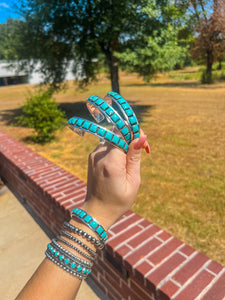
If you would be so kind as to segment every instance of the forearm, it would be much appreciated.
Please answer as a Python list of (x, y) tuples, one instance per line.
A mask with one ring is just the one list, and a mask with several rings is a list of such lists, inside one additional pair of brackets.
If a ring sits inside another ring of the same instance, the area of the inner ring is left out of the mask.
[[(59, 300), (75, 299), (75, 297), (79, 289), (81, 283), (81, 279), (70, 274), (49, 260), (50, 259), (45, 258), (21, 292), (16, 299), (19, 300), (28, 299), (32, 300), (41, 299), (50, 300), (54, 299)], [(85, 202), (82, 208), (93, 217), (98, 220), (101, 225), (107, 230), (112, 225), (114, 217), (113, 216), (105, 218), (104, 216), (109, 215), (103, 212), (103, 208), (100, 212), (99, 208), (94, 205), (89, 206)], [(77, 219), (71, 219), (69, 223), (78, 228), (97, 238), (97, 235), (88, 227)], [(87, 245), (91, 249), (96, 252), (96, 246), (81, 236), (79, 236), (79, 240)], [(59, 241), (58, 243), (75, 255), (80, 258), (84, 259), (83, 255), (63, 244)], [(80, 245), (75, 243), (64, 236), (62, 238), (72, 244), (79, 249), (88, 254)], [(85, 259), (89, 262), (91, 260)], [(74, 236), (78, 237), (70, 232)]]

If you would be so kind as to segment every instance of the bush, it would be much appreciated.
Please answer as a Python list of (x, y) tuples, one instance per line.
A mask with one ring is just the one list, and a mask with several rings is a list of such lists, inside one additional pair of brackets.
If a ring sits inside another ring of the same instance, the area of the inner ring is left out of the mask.
[(40, 89), (33, 93), (29, 92), (22, 110), (23, 112), (21, 116), (17, 117), (17, 121), (16, 125), (26, 126), (30, 128), (34, 128), (36, 134), (31, 138), (36, 142), (41, 143), (45, 143), (51, 141), (54, 137), (54, 132), (59, 129), (65, 124), (64, 113), (58, 109), (55, 99), (52, 99), (52, 90), (46, 90)]
[(201, 83), (204, 84), (212, 84), (213, 82), (212, 74), (209, 73), (205, 70), (204, 70), (201, 77)]

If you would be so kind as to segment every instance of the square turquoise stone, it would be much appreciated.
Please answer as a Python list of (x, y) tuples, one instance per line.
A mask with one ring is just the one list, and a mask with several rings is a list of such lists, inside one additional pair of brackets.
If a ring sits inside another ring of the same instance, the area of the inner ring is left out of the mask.
[(74, 210), (73, 208), (71, 212), (75, 214), (78, 209), (79, 208), (74, 208)]
[(100, 226), (99, 226), (96, 231), (99, 235), (100, 234), (105, 230)]
[(98, 101), (97, 99), (95, 103), (98, 105), (100, 105), (103, 101), (103, 100), (99, 98)]
[(127, 108), (126, 113), (128, 116), (129, 117), (133, 115), (133, 111), (130, 109), (128, 109)]
[(65, 264), (68, 264), (69, 263), (69, 259), (67, 257), (64, 261)]
[(116, 145), (119, 141), (121, 139), (117, 136), (114, 136), (112, 140), (112, 143), (113, 141)]
[(96, 125), (92, 124), (91, 125), (89, 129), (90, 131), (95, 133), (96, 132), (98, 127)]
[(122, 148), (126, 151), (128, 151), (128, 147), (129, 148), (128, 144), (125, 144), (124, 148)]
[(81, 211), (79, 215), (80, 218), (83, 218), (86, 214), (86, 212), (82, 211)]
[(95, 229), (97, 227), (98, 223), (96, 221), (92, 221), (90, 224), (91, 228)]
[(125, 123), (121, 120), (119, 120), (116, 124), (119, 129), (120, 129), (125, 126)]
[(113, 113), (113, 110), (109, 107), (106, 111), (106, 112), (110, 117)]
[(138, 132), (137, 134), (136, 132), (133, 136), (134, 140), (135, 139), (140, 137), (140, 133)]
[(76, 264), (73, 262), (72, 264), (71, 262), (71, 266), (70, 264), (71, 268), (75, 268)]
[(92, 96), (90, 97), (92, 101), (95, 101), (99, 98), (96, 96)]
[(129, 134), (131, 133), (127, 134), (125, 138), (126, 138), (127, 141), (131, 139), (131, 134)]
[(130, 107), (128, 103), (123, 103), (125, 104), (122, 104), (123, 109), (128, 109)]
[(126, 100), (121, 97), (118, 99), (119, 104), (120, 103), (121, 104), (126, 103)]
[(111, 119), (115, 122), (119, 120), (119, 116), (117, 114), (113, 114), (111, 117)]
[(105, 231), (101, 234), (101, 238), (104, 239), (108, 236), (107, 235)]
[(64, 256), (62, 255), (61, 256), (60, 254), (59, 259), (61, 262), (64, 258)]
[(115, 93), (113, 93), (113, 95), (115, 99), (119, 99), (121, 96), (119, 94)]
[(122, 134), (127, 135), (125, 134), (129, 133), (129, 131), (127, 127), (124, 127), (121, 131)]
[(108, 104), (105, 102), (103, 102), (100, 106), (104, 111), (107, 107), (108, 109)]
[(139, 126), (138, 125), (134, 125), (133, 127), (132, 125), (132, 129), (134, 133), (139, 131)]
[(97, 135), (104, 136), (105, 132), (105, 130), (101, 128), (99, 128), (97, 133), (99, 134)]
[(83, 120), (82, 119), (78, 119), (76, 122), (77, 127), (78, 126), (81, 126), (83, 122)]
[(129, 120), (132, 125), (133, 125), (138, 122), (137, 121), (136, 117), (132, 116), (128, 118), (130, 119)]
[(126, 142), (121, 139), (118, 144), (118, 147), (119, 145), (122, 149), (124, 147), (125, 143)]
[(82, 128), (87, 129), (89, 128), (90, 124), (90, 122), (86, 121), (85, 121), (82, 126)]
[(83, 268), (79, 265), (77, 268), (78, 271), (81, 271), (82, 269)]
[(79, 215), (79, 214), (81, 211), (81, 209), (78, 209), (75, 214), (78, 215)]
[(105, 136), (105, 138), (106, 140), (111, 141), (111, 140), (113, 136), (113, 134), (111, 132), (107, 132)]
[(85, 222), (89, 223), (92, 219), (92, 217), (91, 216), (87, 214), (84, 219)]
[(75, 124), (75, 123), (77, 119), (78, 118), (73, 117), (75, 118), (72, 118), (71, 123), (74, 124)]

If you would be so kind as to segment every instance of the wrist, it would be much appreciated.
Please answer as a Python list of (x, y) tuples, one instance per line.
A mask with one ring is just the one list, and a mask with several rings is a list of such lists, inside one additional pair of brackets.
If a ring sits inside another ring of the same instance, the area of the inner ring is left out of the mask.
[(86, 200), (82, 206), (81, 208), (89, 214), (99, 222), (99, 224), (103, 226), (106, 231), (111, 227), (120, 216), (112, 209), (111, 209), (106, 205), (97, 199), (91, 198), (93, 199)]

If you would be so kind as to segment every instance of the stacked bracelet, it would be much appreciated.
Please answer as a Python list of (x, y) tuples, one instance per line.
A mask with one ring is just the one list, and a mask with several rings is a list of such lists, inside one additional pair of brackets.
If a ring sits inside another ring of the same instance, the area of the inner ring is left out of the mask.
[(80, 245), (85, 249), (91, 254), (92, 254), (93, 257), (96, 257), (97, 254), (90, 248), (78, 239), (72, 235), (67, 232), (63, 230), (61, 230), (61, 234), (62, 234), (72, 240)]
[[(62, 235), (77, 243), (90, 253), (92, 255), (89, 255), (73, 245), (73, 244), (59, 236), (51, 241), (51, 243), (47, 245), (47, 249), (45, 253), (47, 258), (66, 271), (74, 276), (78, 277), (80, 279), (84, 279), (91, 273), (91, 269), (93, 265), (93, 262), (96, 257), (96, 252), (94, 251), (83, 242), (66, 231), (61, 230)], [(101, 250), (104, 246), (104, 242), (107, 238), (107, 234), (103, 227), (92, 217), (86, 212), (79, 208), (73, 210), (72, 214), (78, 218), (86, 225), (90, 227), (93, 231), (97, 233), (100, 238), (100, 240), (90, 235), (81, 229), (72, 225), (72, 224), (65, 222), (64, 227), (86, 238), (90, 242), (97, 246)], [(66, 245), (75, 250), (80, 254), (88, 259), (90, 261), (87, 261), (75, 255), (58, 243), (58, 241)]]
[(94, 260), (94, 257), (87, 254), (82, 251), (76, 247), (72, 245), (72, 244), (60, 237), (57, 237), (57, 239), (65, 244), (75, 250), (82, 255), (87, 258), (91, 260)]
[(63, 223), (64, 227), (82, 236), (95, 245), (100, 249), (103, 249), (104, 245), (105, 244), (101, 242), (101, 241), (94, 237), (89, 234), (81, 229), (79, 229), (79, 228), (72, 225), (66, 222)]
[(97, 220), (92, 217), (86, 212), (83, 210), (79, 208), (76, 208), (72, 210), (71, 214), (76, 217), (80, 220), (86, 225), (94, 231), (100, 238), (104, 243), (106, 241), (108, 237), (106, 232), (104, 228), (99, 224)]

